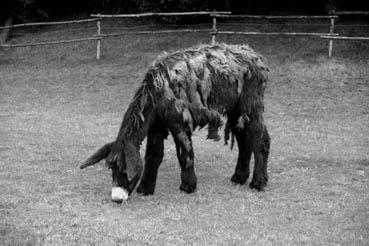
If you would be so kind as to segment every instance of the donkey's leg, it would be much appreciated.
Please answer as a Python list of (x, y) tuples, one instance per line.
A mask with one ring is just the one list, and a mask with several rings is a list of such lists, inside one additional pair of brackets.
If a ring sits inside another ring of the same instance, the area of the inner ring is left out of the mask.
[(267, 168), (268, 166), (268, 160), (270, 148), (270, 145), (271, 139), (267, 129), (265, 125), (264, 124), (264, 129), (262, 139), (262, 149), (261, 149), (263, 157), (264, 165), (262, 171), (263, 169), (263, 175), (266, 179), (267, 182), (268, 180)]
[(145, 165), (142, 178), (139, 186), (137, 192), (142, 194), (147, 195), (153, 194), (155, 189), (158, 169), (161, 163), (163, 158), (164, 148), (164, 140), (168, 134), (166, 128), (158, 124), (154, 124), (149, 130), (147, 138), (147, 144), (145, 156)]
[(177, 154), (181, 169), (181, 182), (180, 189), (188, 193), (192, 193), (196, 190), (197, 180), (196, 175), (194, 171), (194, 155), (191, 137), (191, 133), (183, 127), (177, 127), (171, 130), (175, 142)]
[(248, 135), (246, 130), (242, 129), (235, 131), (236, 139), (238, 144), (238, 148), (239, 150), (237, 163), (233, 176), (231, 177), (231, 181), (236, 184), (243, 184), (247, 181), (250, 172), (249, 167), (252, 151), (249, 135)]
[(250, 184), (250, 188), (253, 188), (262, 191), (267, 184), (268, 180), (267, 169), (267, 161), (269, 153), (270, 143), (270, 138), (265, 126), (262, 123), (256, 122), (250, 124), (250, 134), (252, 139), (251, 144), (252, 144), (255, 161), (253, 174), (253, 178)]

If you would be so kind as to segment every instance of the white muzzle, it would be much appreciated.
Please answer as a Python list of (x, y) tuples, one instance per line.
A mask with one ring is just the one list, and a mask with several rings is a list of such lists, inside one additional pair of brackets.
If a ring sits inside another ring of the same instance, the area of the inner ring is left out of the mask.
[(121, 187), (114, 187), (113, 186), (111, 195), (112, 201), (119, 203), (120, 203), (127, 200), (129, 196), (128, 191)]

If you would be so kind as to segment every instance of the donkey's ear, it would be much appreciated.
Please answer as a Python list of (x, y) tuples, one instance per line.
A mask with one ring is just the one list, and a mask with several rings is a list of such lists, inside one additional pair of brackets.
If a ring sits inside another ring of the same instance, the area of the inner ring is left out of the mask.
[(140, 178), (143, 167), (139, 152), (137, 148), (135, 148), (133, 144), (128, 143), (124, 145), (124, 150), (126, 165), (126, 172), (128, 180), (131, 181), (135, 178)]
[(111, 143), (108, 143), (103, 146), (98, 150), (81, 165), (80, 168), (83, 169), (87, 167), (95, 164), (104, 159), (110, 154), (112, 146), (114, 142), (109, 142)]

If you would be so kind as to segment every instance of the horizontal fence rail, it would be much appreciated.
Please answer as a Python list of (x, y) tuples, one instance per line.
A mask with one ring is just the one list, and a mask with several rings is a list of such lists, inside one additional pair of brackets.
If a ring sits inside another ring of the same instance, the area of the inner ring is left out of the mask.
[(369, 11), (336, 11), (335, 14), (338, 15), (369, 15)]
[(369, 40), (369, 37), (356, 37), (350, 36), (352, 37), (344, 36), (320, 36), (321, 38), (328, 39), (343, 40)]
[(207, 12), (203, 11), (205, 12), (178, 12), (168, 13), (160, 12), (152, 13), (132, 14), (122, 14), (112, 15), (96, 14), (92, 14), (91, 17), (106, 18), (139, 18), (144, 17), (163, 16), (187, 16), (206, 15), (210, 15), (217, 14), (228, 15), (232, 13), (230, 12)]
[(212, 30), (210, 29), (182, 29), (178, 30), (166, 30), (148, 31), (130, 31), (115, 33), (104, 34), (94, 35), (97, 37), (101, 37), (101, 38), (118, 36), (127, 35), (135, 35), (154, 34), (160, 34), (179, 33), (191, 33), (191, 32), (195, 33), (200, 32), (204, 32), (208, 33)]
[(101, 40), (101, 37), (89, 37), (87, 38), (76, 39), (66, 40), (52, 41), (44, 42), (32, 43), (14, 44), (6, 44), (0, 45), (0, 47), (8, 48), (15, 47), (21, 47), (36, 46), (53, 45), (57, 44), (70, 43), (81, 42), (95, 40)]
[(298, 36), (318, 36), (320, 37), (324, 35), (331, 36), (335, 36), (339, 34), (337, 33), (331, 33), (333, 34), (327, 33), (317, 33), (299, 32), (251, 32), (233, 31), (217, 31), (213, 32), (209, 32), (212, 34), (221, 34), (230, 35), (234, 34), (239, 35), (264, 35), (268, 36), (271, 35), (275, 35)]
[(241, 18), (260, 19), (333, 19), (331, 18), (335, 19), (339, 17), (336, 15), (332, 15), (326, 16), (328, 15), (320, 16), (296, 16), (272, 15), (233, 15), (215, 14), (210, 15), (213, 17), (224, 18)]
[(29, 23), (10, 25), (0, 27), (0, 30), (4, 29), (17, 28), (22, 27), (41, 26), (57, 25), (72, 24), (83, 23), (90, 22), (94, 22), (98, 20), (100, 18), (89, 18), (91, 19), (75, 20), (68, 21), (52, 22), (41, 22)]

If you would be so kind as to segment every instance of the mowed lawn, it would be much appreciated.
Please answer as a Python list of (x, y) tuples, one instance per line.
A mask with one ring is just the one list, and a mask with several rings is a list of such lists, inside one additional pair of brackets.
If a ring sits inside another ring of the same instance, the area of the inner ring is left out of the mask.
[[(316, 38), (294, 37), (266, 37), (220, 36), (219, 41), (231, 43), (246, 43), (263, 54), (271, 70), (265, 97), (265, 117), (272, 139), (269, 167), (269, 184), (264, 192), (257, 192), (245, 186), (235, 186), (230, 181), (237, 158), (237, 147), (232, 151), (222, 142), (205, 141), (206, 131), (196, 131), (194, 135), (195, 157), (198, 186), (196, 193), (190, 195), (179, 191), (180, 171), (171, 137), (165, 142), (165, 157), (160, 168), (155, 195), (144, 197), (135, 194), (127, 203), (117, 204), (110, 201), (111, 182), (110, 171), (102, 163), (84, 170), (79, 170), (79, 164), (103, 144), (115, 138), (124, 112), (147, 69), (158, 54), (165, 50), (169, 51), (211, 41), (208, 34), (193, 34), (145, 36), (128, 36), (102, 40), (102, 60), (95, 61), (95, 42), (50, 46), (0, 50), (0, 245), (369, 245), (369, 43), (334, 41), (334, 58), (327, 58), (327, 41)], [(50, 38), (67, 39), (70, 29), (47, 29), (32, 30), (14, 38), (11, 42), (24, 42)], [(94, 29), (76, 30), (74, 35), (92, 33)]]

